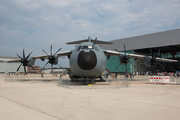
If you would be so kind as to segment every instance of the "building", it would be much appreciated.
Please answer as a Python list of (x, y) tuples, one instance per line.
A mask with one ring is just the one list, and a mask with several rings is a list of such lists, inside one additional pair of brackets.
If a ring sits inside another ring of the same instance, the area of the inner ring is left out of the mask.
[(28, 67), (28, 73), (41, 73), (40, 66), (31, 66), (33, 67)]
[[(178, 63), (160, 63), (166, 68), (162, 69), (160, 68), (163, 66), (157, 65), (156, 68), (149, 68), (155, 70), (155, 69), (159, 69), (163, 71), (173, 71), (180, 70), (180, 33), (180, 29), (176, 29), (172, 30), (149, 34), (138, 36), (121, 39), (111, 41), (109, 42), (115, 43), (110, 45), (105, 44), (99, 45), (101, 48), (106, 49), (112, 50), (116, 49), (123, 52), (124, 50), (124, 48), (123, 43), (126, 47), (127, 53), (132, 53), (143, 54), (149, 56), (151, 55), (151, 52), (150, 47), (153, 51), (155, 56), (156, 54), (158, 58), (159, 57), (171, 59), (174, 59), (179, 61)], [(140, 59), (132, 58), (128, 60), (130, 60), (132, 64), (128, 63), (127, 66), (128, 71), (129, 73), (140, 72), (145, 72), (150, 69), (142, 64), (143, 62), (144, 64), (144, 59)], [(119, 58), (117, 57), (111, 56), (109, 60), (107, 58), (107, 68), (112, 72), (125, 72), (125, 65), (120, 65), (117, 70), (116, 68), (119, 64)], [(160, 49), (160, 54), (157, 54)]]
[[(20, 59), (17, 57), (8, 57), (0, 56), (0, 72), (1, 74), (8, 73), (16, 73), (17, 72), (17, 68), (19, 67), (21, 63), (19, 62), (12, 63), (2, 62), (5, 60)], [(19, 72), (24, 72), (24, 69), (22, 65), (21, 68), (20, 67)]]
[[(17, 57), (8, 57), (0, 56), (0, 72), (1, 74), (8, 73), (16, 73), (17, 72), (17, 68), (21, 65), (21, 62), (14, 62), (12, 63), (4, 62), (4, 60), (9, 60), (20, 59)], [(40, 67), (38, 66), (33, 66), (33, 68), (31, 67), (26, 67), (26, 71), (29, 73), (40, 73), (41, 71), (40, 72)], [(21, 66), (18, 72), (20, 73), (24, 73), (24, 66)]]
[[(163, 71), (171, 72), (175, 71), (179, 71), (180, 69), (180, 29), (176, 29), (172, 30), (155, 33), (138, 36), (121, 39), (109, 41), (115, 44), (113, 44), (107, 45), (109, 44), (100, 44), (99, 46), (104, 49), (107, 49), (112, 50), (116, 49), (123, 52), (124, 50), (124, 44), (126, 47), (127, 53), (143, 54), (149, 56), (151, 55), (151, 52), (150, 47), (154, 53), (155, 56), (163, 58), (174, 59), (179, 61), (178, 63), (160, 63), (162, 64), (155, 67), (157, 68), (150, 68), (154, 71), (156, 69)], [(147, 72), (149, 69), (148, 67), (142, 64), (146, 61), (143, 59), (132, 58), (128, 60), (130, 60), (132, 64), (128, 63), (127, 66), (128, 71), (126, 71), (130, 73), (139, 72), (137, 73), (143, 72)], [(21, 63), (20, 62), (16, 63), (7, 63), (1, 62), (5, 59), (17, 59), (17, 57), (0, 57), (0, 72), (3, 73), (11, 72), (15, 73), (18, 67)], [(120, 62), (119, 63), (119, 58), (114, 56), (111, 56), (107, 61), (107, 68), (112, 72), (125, 72), (126, 68), (125, 65), (121, 65), (117, 68)], [(29, 68), (29, 72), (36, 72), (40, 69), (38, 67), (36, 71), (35, 71), (31, 68)], [(18, 72), (24, 72), (23, 67), (23, 65)], [(163, 65), (164, 66), (163, 70), (161, 65)], [(160, 50), (159, 54), (157, 54), (159, 50)]]

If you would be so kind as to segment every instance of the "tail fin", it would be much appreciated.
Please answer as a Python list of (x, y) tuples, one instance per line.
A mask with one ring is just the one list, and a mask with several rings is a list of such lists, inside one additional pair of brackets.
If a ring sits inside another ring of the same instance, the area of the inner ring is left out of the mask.
[(88, 39), (90, 43), (91, 41), (91, 37), (89, 35)]

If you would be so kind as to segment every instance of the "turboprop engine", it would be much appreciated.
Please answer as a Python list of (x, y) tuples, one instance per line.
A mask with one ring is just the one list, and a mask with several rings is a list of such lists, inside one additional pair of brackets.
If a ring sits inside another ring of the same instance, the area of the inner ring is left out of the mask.
[(119, 57), (120, 64), (127, 64), (129, 60), (128, 61), (129, 57), (127, 54), (120, 54)]
[[(45, 68), (45, 67), (48, 63), (51, 64), (51, 68), (52, 68), (54, 67), (52, 66), (57, 64), (62, 68), (58, 63), (58, 57), (57, 53), (63, 48), (60, 48), (54, 55), (52, 52), (52, 46), (51, 44), (50, 51), (50, 55), (46, 53), (44, 49), (42, 49), (45, 54), (47, 54), (48, 58), (48, 61), (43, 68)], [(44, 60), (42, 57), (41, 60)]]
[(154, 53), (150, 47), (151, 55), (152, 56), (147, 56), (144, 60), (144, 64), (147, 66), (152, 67), (156, 65), (156, 63), (157, 63), (161, 65), (162, 66), (160, 63), (158, 63), (157, 58), (156, 60), (157, 55), (160, 51), (161, 50), (157, 51), (159, 52), (154, 55)]
[(28, 59), (32, 52), (26, 57), (25, 56), (25, 52), (23, 48), (23, 57), (22, 57), (17, 54), (16, 55), (22, 60), (20, 62), (22, 63), (20, 65), (17, 69), (18, 72), (20, 68), (23, 64), (24, 68), (25, 75), (26, 74), (27, 74), (26, 70), (26, 66), (32, 67), (33, 64), (34, 66), (35, 61), (32, 57), (29, 59)]
[(128, 62), (132, 64), (129, 60), (129, 55), (126, 54), (126, 48), (124, 44), (124, 47), (125, 53), (121, 53), (116, 49), (115, 50), (120, 53), (119, 56), (119, 59), (120, 63), (117, 67), (116, 70), (118, 68), (120, 64), (125, 64), (127, 70), (127, 64)]
[(30, 57), (28, 61), (29, 61), (28, 64), (28, 66), (33, 66), (35, 62), (35, 59), (31, 57)]

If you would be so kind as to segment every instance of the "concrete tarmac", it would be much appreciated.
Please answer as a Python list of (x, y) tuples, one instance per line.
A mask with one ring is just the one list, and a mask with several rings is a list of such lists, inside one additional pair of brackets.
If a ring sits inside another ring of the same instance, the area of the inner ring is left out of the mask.
[(132, 84), (128, 87), (123, 87), (119, 89), (71, 89), (65, 88), (58, 86), (58, 81), (48, 82), (5, 82), (4, 77), (0, 77), (0, 120), (171, 120), (180, 120), (180, 85), (164, 85)]

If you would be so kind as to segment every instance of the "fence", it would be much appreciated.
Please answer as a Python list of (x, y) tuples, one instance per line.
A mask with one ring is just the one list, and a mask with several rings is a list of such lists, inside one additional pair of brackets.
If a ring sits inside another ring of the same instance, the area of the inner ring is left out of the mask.
[(63, 78), (63, 77), (59, 79), (59, 86), (64, 87), (71, 89), (118, 89), (124, 87), (128, 87), (129, 85), (129, 78), (114, 79), (111, 77), (109, 77), (107, 81), (102, 81), (99, 79), (91, 79), (75, 78), (70, 79), (68, 78)]
[[(150, 84), (149, 81), (149, 76), (147, 75), (141, 75), (129, 77), (125, 77), (122, 75), (118, 75), (116, 79), (111, 76), (108, 77), (108, 81), (102, 81), (98, 79), (90, 80), (92, 79), (85, 79), (87, 80), (81, 79), (74, 79), (70, 80), (68, 76), (64, 76), (60, 78), (60, 76), (56, 75), (50, 75), (52, 74), (46, 75), (45, 74), (43, 78), (40, 74), (38, 75), (23, 75), (15, 76), (17, 75), (10, 76), (6, 76), (5, 79), (6, 82), (14, 82), (16, 81), (25, 82), (29, 81), (34, 82), (50, 82), (55, 81), (59, 86), (64, 87), (71, 89), (76, 89), (80, 88), (87, 89), (107, 89), (105, 88), (112, 89), (116, 89), (129, 86), (129, 84)], [(170, 80), (168, 84), (169, 85), (180, 85), (180, 77), (170, 76)]]
[(37, 82), (41, 81), (45, 82), (52, 81), (59, 81), (59, 77), (58, 76), (50, 75), (46, 75), (42, 77), (39, 73), (38, 75), (10, 75), (12, 76), (6, 75), (5, 78), (5, 82), (13, 82), (17, 81), (22, 82), (28, 81)]

